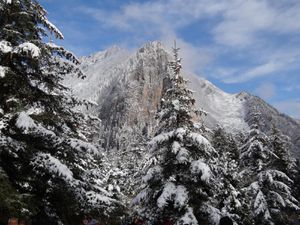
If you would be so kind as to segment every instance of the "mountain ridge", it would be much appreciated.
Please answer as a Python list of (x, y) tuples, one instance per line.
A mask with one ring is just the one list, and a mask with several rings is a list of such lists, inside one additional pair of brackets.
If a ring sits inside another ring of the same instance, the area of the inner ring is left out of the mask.
[[(158, 41), (153, 41), (146, 44), (133, 53), (116, 46), (108, 50), (96, 53), (88, 57), (83, 57), (81, 68), (83, 72), (87, 75), (87, 79), (80, 81), (70, 78), (65, 81), (74, 91), (77, 96), (97, 102), (100, 106), (93, 111), (103, 122), (105, 129), (109, 131), (110, 140), (114, 139), (124, 131), (135, 133), (142, 137), (144, 133), (150, 134), (155, 123), (155, 115), (160, 104), (160, 100), (163, 93), (167, 89), (166, 77), (169, 72), (168, 63), (172, 57), (169, 51)], [(291, 137), (294, 145), (294, 153), (299, 159), (300, 155), (300, 122), (280, 112), (275, 108), (260, 98), (243, 91), (239, 93), (231, 94), (225, 92), (213, 84), (209, 81), (190, 73), (186, 73), (183, 69), (183, 74), (189, 81), (189, 88), (195, 92), (196, 105), (208, 112), (208, 116), (203, 121), (212, 129), (216, 124), (220, 124), (230, 131), (235, 133), (249, 130), (250, 116), (255, 105), (262, 114), (263, 119), (262, 130), (269, 132), (273, 124), (277, 125), (283, 133)], [(108, 146), (114, 143), (107, 143)]]

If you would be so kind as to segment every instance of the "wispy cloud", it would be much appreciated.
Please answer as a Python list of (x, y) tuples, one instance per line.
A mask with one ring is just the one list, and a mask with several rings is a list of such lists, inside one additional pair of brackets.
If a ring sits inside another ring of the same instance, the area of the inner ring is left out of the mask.
[(205, 65), (213, 61), (213, 54), (210, 48), (194, 45), (184, 40), (177, 30), (188, 25), (204, 15), (201, 12), (209, 13), (208, 14), (217, 12), (221, 6), (217, 4), (207, 4), (205, 8), (201, 7), (203, 3), (192, 1), (182, 2), (184, 1), (174, 0), (176, 1), (160, 2), (133, 3), (123, 6), (120, 10), (112, 12), (107, 12), (101, 9), (82, 7), (78, 8), (79, 11), (91, 16), (95, 19), (100, 22), (102, 27), (113, 27), (122, 31), (126, 31), (133, 34), (130, 40), (136, 43), (138, 39), (143, 41), (153, 39), (161, 40), (168, 48), (176, 40), (181, 49), (181, 55), (184, 59), (183, 62), (185, 69), (191, 72), (199, 72), (203, 69)]
[(295, 118), (300, 118), (300, 99), (293, 99), (295, 100), (290, 100), (282, 101), (274, 103), (274, 106), (280, 110), (280, 111), (285, 113)]
[(267, 1), (231, 1), (231, 5), (222, 12), (223, 19), (213, 30), (215, 37), (216, 41), (220, 43), (225, 45), (236, 46), (246, 46), (251, 44), (255, 41), (256, 37), (256, 33), (260, 31), (265, 30), (271, 27), (276, 13), (274, 11), (270, 6), (269, 8)]
[[(90, 8), (85, 6), (79, 8), (80, 11), (87, 13), (106, 25), (113, 26), (120, 29), (129, 30), (134, 30), (136, 24), (164, 25), (164, 24), (173, 29), (185, 26), (197, 20), (206, 16), (215, 15), (224, 9), (227, 5), (222, 2), (203, 0), (189, 0), (185, 1), (177, 0), (169, 0), (165, 1), (152, 1), (141, 3), (133, 2), (123, 6), (119, 10), (111, 12), (107, 12), (101, 9)], [(147, 29), (155, 29), (154, 27), (143, 27)], [(155, 28), (160, 30), (160, 26)]]
[(213, 29), (216, 41), (222, 44), (226, 45), (243, 47), (248, 46), (254, 43), (257, 45), (264, 38), (263, 34), (269, 33), (272, 35), (288, 33), (299, 33), (300, 29), (300, 24), (293, 22), (300, 19), (300, 1), (273, 1), (269, 0), (255, 1), (245, 1), (237, 0), (228, 2), (228, 6), (222, 13), (223, 20)]
[(255, 89), (255, 93), (260, 97), (266, 100), (270, 100), (274, 95), (275, 97), (276, 91), (276, 86), (274, 84), (270, 83), (263, 83)]
[[(221, 73), (219, 76), (224, 82), (233, 83), (245, 82), (258, 77), (268, 76), (275, 72), (286, 69), (292, 62), (274, 60), (274, 50), (271, 36), (295, 34), (299, 34), (300, 30), (300, 23), (294, 23), (300, 19), (300, 2), (295, 0), (282, 1), (264, 0), (254, 0), (250, 1), (238, 0), (169, 0), (165, 1), (152, 1), (141, 3), (133, 2), (122, 6), (118, 9), (113, 11), (106, 11), (100, 8), (81, 7), (77, 10), (87, 15), (91, 16), (98, 21), (100, 26), (113, 28), (132, 33), (132, 40), (141, 40), (158, 39), (168, 42), (177, 38), (185, 52), (186, 62), (187, 69), (199, 72), (205, 63), (210, 63), (219, 68), (218, 63), (221, 54), (225, 57), (241, 54), (241, 48), (248, 56), (248, 60), (252, 62), (248, 68), (242, 67), (235, 65), (236, 74), (228, 74), (225, 78)], [(212, 35), (214, 41), (213, 45), (220, 47), (214, 48), (210, 46), (202, 46), (198, 44), (192, 44), (184, 40), (183, 35), (179, 30), (194, 23), (199, 23), (199, 30), (202, 23), (208, 20), (212, 21), (208, 30), (208, 34)], [(284, 55), (288, 53), (288, 49), (283, 48), (280, 54)], [(228, 46), (225, 54), (222, 46)], [(217, 71), (213, 71), (213, 76), (217, 77)], [(271, 50), (266, 47), (271, 45)]]
[(232, 75), (232, 73), (228, 79), (228, 77), (222, 80), (226, 83), (239, 83), (251, 80), (252, 79), (268, 75), (273, 75), (274, 72), (281, 69), (281, 68), (285, 66), (279, 62), (277, 63), (273, 62), (270, 62), (263, 64), (253, 68), (244, 71), (242, 75)]
[(226, 76), (221, 74), (217, 77), (221, 80), (226, 83), (241, 83), (245, 82), (259, 78), (271, 77), (271, 75), (274, 79), (277, 77), (282, 77), (290, 71), (296, 70), (300, 70), (299, 58), (300, 56), (300, 46), (294, 45), (296, 46), (289, 46), (281, 48), (279, 47), (276, 49), (271, 49), (255, 50), (247, 57), (250, 63), (255, 62), (253, 63), (257, 65), (250, 66), (246, 63), (246, 69), (243, 63), (241, 67), (234, 65), (235, 69), (231, 73), (227, 72)]

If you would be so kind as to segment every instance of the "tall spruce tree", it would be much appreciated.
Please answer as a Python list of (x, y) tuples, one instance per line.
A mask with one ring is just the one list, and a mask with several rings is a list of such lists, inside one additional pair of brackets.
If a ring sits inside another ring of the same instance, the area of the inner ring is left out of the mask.
[(191, 90), (187, 89), (186, 84), (187, 82), (180, 73), (181, 67), (181, 59), (178, 58), (178, 48), (173, 48), (174, 56), (174, 60), (170, 63), (173, 73), (170, 77), (170, 87), (163, 96), (162, 101), (161, 109), (159, 113), (159, 127), (154, 138), (150, 142), (150, 150), (152, 154), (152, 164), (143, 179), (142, 190), (133, 201), (139, 205), (139, 213), (151, 221), (170, 220), (177, 224), (193, 225), (200, 224), (207, 219), (218, 220), (219, 218), (218, 210), (212, 205), (210, 201), (214, 194), (213, 190), (215, 186), (211, 165), (216, 159), (217, 154), (211, 144), (204, 136), (200, 126), (195, 123), (193, 117), (202, 113), (194, 108), (195, 101)]
[(218, 169), (216, 178), (218, 181), (220, 188), (219, 187), (217, 198), (219, 202), (218, 208), (220, 209), (223, 216), (227, 216), (232, 218), (235, 222), (240, 223), (244, 223), (244, 218), (248, 212), (244, 208), (242, 204), (242, 199), (243, 197), (239, 191), (239, 183), (240, 183), (238, 174), (239, 162), (239, 156), (238, 147), (236, 142), (232, 135), (226, 132), (225, 129), (218, 125), (217, 129), (213, 133), (212, 140), (212, 144), (215, 149), (218, 153), (219, 158), (218, 163), (217, 169)]
[(287, 218), (278, 218), (285, 208), (298, 209), (298, 202), (292, 195), (291, 187), (293, 182), (285, 173), (277, 169), (272, 163), (278, 157), (270, 146), (270, 141), (269, 137), (259, 130), (259, 120), (260, 114), (256, 110), (253, 116), (254, 123), (251, 125), (248, 137), (246, 138), (245, 143), (241, 148), (240, 162), (241, 166), (242, 190), (248, 197), (249, 208), (252, 212), (252, 217), (257, 225), (283, 224), (287, 222)]
[(296, 160), (292, 155), (292, 151), (291, 153), (292, 146), (291, 139), (287, 136), (282, 134), (282, 133), (274, 124), (270, 135), (270, 143), (274, 153), (277, 157), (275, 158), (273, 162), (273, 166), (279, 170), (287, 174), (292, 178), (296, 177), (297, 171), (297, 164)]
[[(74, 73), (83, 78), (83, 75), (77, 67), (78, 61), (74, 55), (63, 48), (52, 43), (43, 43), (45, 39), (52, 36), (63, 39), (61, 32), (47, 19), (45, 9), (35, 0), (0, 0), (0, 155), (1, 177), (18, 192), (13, 195), (18, 196), (15, 200), (14, 210), (6, 210), (6, 217), (15, 217), (32, 218), (32, 223), (55, 224), (61, 221), (70, 223), (86, 210), (99, 211), (106, 213), (112, 209), (116, 201), (108, 191), (104, 190), (105, 182), (105, 177), (100, 166), (101, 154), (98, 148), (88, 143), (88, 138), (91, 134), (88, 129), (88, 123), (85, 116), (75, 110), (74, 106), (84, 103), (74, 98), (66, 87), (61, 84), (65, 74)], [(29, 197), (36, 210), (32, 210), (27, 203)], [(2, 208), (9, 209), (9, 204)]]
[(292, 194), (297, 199), (292, 199), (295, 201), (288, 202), (285, 206), (287, 207), (281, 207), (280, 212), (276, 216), (275, 220), (277, 224), (281, 224), (286, 222), (286, 221), (292, 222), (292, 219), (289, 221), (299, 210), (298, 205), (293, 205), (297, 203), (298, 198), (297, 193), (297, 185), (296, 180), (298, 175), (296, 159), (292, 155), (291, 149), (292, 145), (290, 138), (282, 133), (274, 124), (270, 136), (270, 146), (273, 152), (277, 157), (273, 159), (271, 164), (272, 168), (284, 173), (291, 179), (290, 190)]

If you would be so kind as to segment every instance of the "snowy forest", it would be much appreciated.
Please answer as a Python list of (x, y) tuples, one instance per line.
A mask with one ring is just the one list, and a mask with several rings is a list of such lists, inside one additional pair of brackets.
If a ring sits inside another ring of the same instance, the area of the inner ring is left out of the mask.
[[(90, 79), (80, 66), (82, 60), (55, 42), (65, 38), (58, 28), (47, 19), (47, 11), (35, 0), (0, 0), (0, 225), (6, 225), (14, 218), (18, 220), (15, 224), (32, 225), (86, 225), (91, 219), (101, 225), (219, 225), (224, 217), (232, 222), (222, 224), (249, 225), (276, 225), (299, 224), (300, 172), (297, 158), (293, 152), (294, 144), (291, 138), (282, 131), (283, 124), (268, 122), (258, 106), (252, 104), (248, 117), (249, 129), (231, 132), (220, 123), (208, 126), (205, 121), (209, 114), (195, 97), (196, 91), (189, 88), (190, 81), (183, 74), (179, 48), (175, 44), (169, 57), (159, 57), (158, 64), (165, 70), (161, 83), (161, 95), (147, 94), (156, 98), (153, 120), (140, 122), (123, 109), (132, 105), (137, 109), (142, 102), (137, 96), (134, 101), (128, 101), (127, 92), (114, 93), (112, 88), (108, 94), (112, 98), (104, 104), (103, 98), (95, 101), (78, 97), (69, 85), (70, 79), (75, 83)], [(114, 81), (125, 89), (138, 90), (137, 81), (131, 85), (124, 78)], [(134, 79), (146, 83), (144, 70), (140, 69)], [(158, 76), (159, 68), (154, 67), (151, 76)], [(122, 116), (133, 122), (128, 123), (118, 119)], [(113, 108), (115, 96), (119, 97), (118, 104)], [(143, 47), (138, 54), (146, 54)], [(100, 111), (97, 105), (102, 103)], [(270, 129), (265, 129), (266, 123)]]

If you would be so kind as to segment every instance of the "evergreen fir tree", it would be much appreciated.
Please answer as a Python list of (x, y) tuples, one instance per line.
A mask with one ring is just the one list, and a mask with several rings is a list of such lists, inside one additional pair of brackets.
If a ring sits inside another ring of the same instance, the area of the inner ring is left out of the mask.
[(178, 48), (174, 47), (174, 61), (170, 63), (173, 73), (170, 78), (171, 85), (164, 95), (159, 116), (159, 127), (154, 138), (150, 141), (150, 145), (152, 156), (151, 160), (152, 164), (143, 179), (143, 189), (133, 201), (139, 205), (139, 213), (151, 221), (170, 220), (177, 224), (194, 225), (199, 224), (208, 218), (215, 222), (219, 220), (219, 212), (211, 203), (214, 193), (213, 191), (215, 186), (211, 164), (215, 162), (217, 154), (211, 144), (203, 135), (201, 131), (201, 127), (194, 122), (193, 117), (202, 113), (194, 108), (195, 101), (190, 90), (186, 86), (186, 82), (180, 73), (181, 67), (180, 60), (178, 57)]
[[(108, 191), (102, 188), (105, 181), (100, 161), (102, 157), (97, 147), (87, 142), (92, 133), (87, 129), (90, 124), (85, 116), (73, 108), (76, 106), (85, 103), (74, 98), (66, 87), (61, 84), (65, 74), (74, 73), (80, 77), (84, 77), (76, 65), (78, 61), (74, 55), (63, 48), (52, 43), (44, 43), (45, 38), (54, 36), (59, 39), (63, 39), (61, 32), (47, 19), (45, 9), (35, 0), (0, 0), (0, 164), (4, 171), (10, 184), (17, 191), (16, 195), (29, 196), (37, 209), (36, 216), (32, 215), (33, 211), (20, 201), (23, 206), (23, 212), (29, 212), (23, 217), (30, 216), (33, 223), (40, 223), (42, 218), (45, 224), (55, 224), (62, 220), (69, 221), (79, 217), (84, 210), (101, 211), (105, 214), (114, 208), (116, 201)], [(19, 216), (17, 210), (9, 210), (9, 216)]]
[(283, 221), (277, 223), (277, 215), (281, 213), (285, 208), (289, 208), (298, 209), (297, 200), (292, 195), (291, 186), (294, 182), (283, 172), (272, 166), (273, 159), (279, 158), (270, 147), (270, 141), (267, 135), (259, 130), (259, 113), (256, 111), (253, 117), (254, 124), (251, 125), (248, 137), (246, 138), (245, 143), (241, 148), (240, 164), (241, 164), (242, 191), (247, 195), (249, 202), (249, 207), (252, 212), (252, 216), (256, 225), (272, 224), (283, 224), (288, 221)]
[(230, 217), (235, 221), (239, 223), (243, 223), (243, 219), (247, 213), (242, 206), (241, 202), (242, 198), (241, 193), (239, 192), (238, 161), (239, 158), (238, 147), (234, 139), (231, 134), (227, 133), (222, 127), (218, 125), (217, 129), (213, 133), (212, 142), (213, 146), (218, 153), (219, 157), (217, 170), (217, 178), (219, 185), (219, 192), (217, 198), (219, 201), (219, 207), (223, 215)]
[[(292, 144), (290, 138), (287, 136), (282, 134), (280, 130), (274, 125), (273, 126), (272, 131), (270, 137), (270, 147), (272, 148), (273, 152), (277, 157), (273, 159), (272, 168), (284, 173), (291, 179), (291, 183), (289, 186), (291, 190), (292, 195), (298, 200), (297, 191), (297, 186), (296, 182), (298, 170), (297, 172), (297, 164), (296, 159), (292, 156), (291, 151)], [(291, 205), (288, 201), (285, 207), (281, 207), (281, 211), (276, 216), (275, 220), (277, 224), (282, 224), (289, 220), (292, 216), (294, 214), (299, 210), (298, 206), (294, 206), (297, 202), (294, 198)]]
[(274, 124), (272, 130), (270, 137), (271, 149), (272, 147), (274, 154), (278, 157), (274, 158), (273, 165), (276, 168), (280, 171), (284, 172), (284, 173), (289, 175), (289, 177), (293, 178), (296, 176), (297, 172), (297, 164), (296, 159), (292, 156), (291, 147), (292, 149), (292, 144), (290, 138), (287, 136), (282, 134), (282, 133)]
[(219, 156), (223, 161), (232, 162), (238, 163), (239, 159), (239, 150), (236, 142), (232, 134), (228, 133), (224, 130), (224, 128), (219, 125), (218, 125), (216, 130), (214, 130), (212, 139), (212, 143), (215, 149), (220, 153)]

